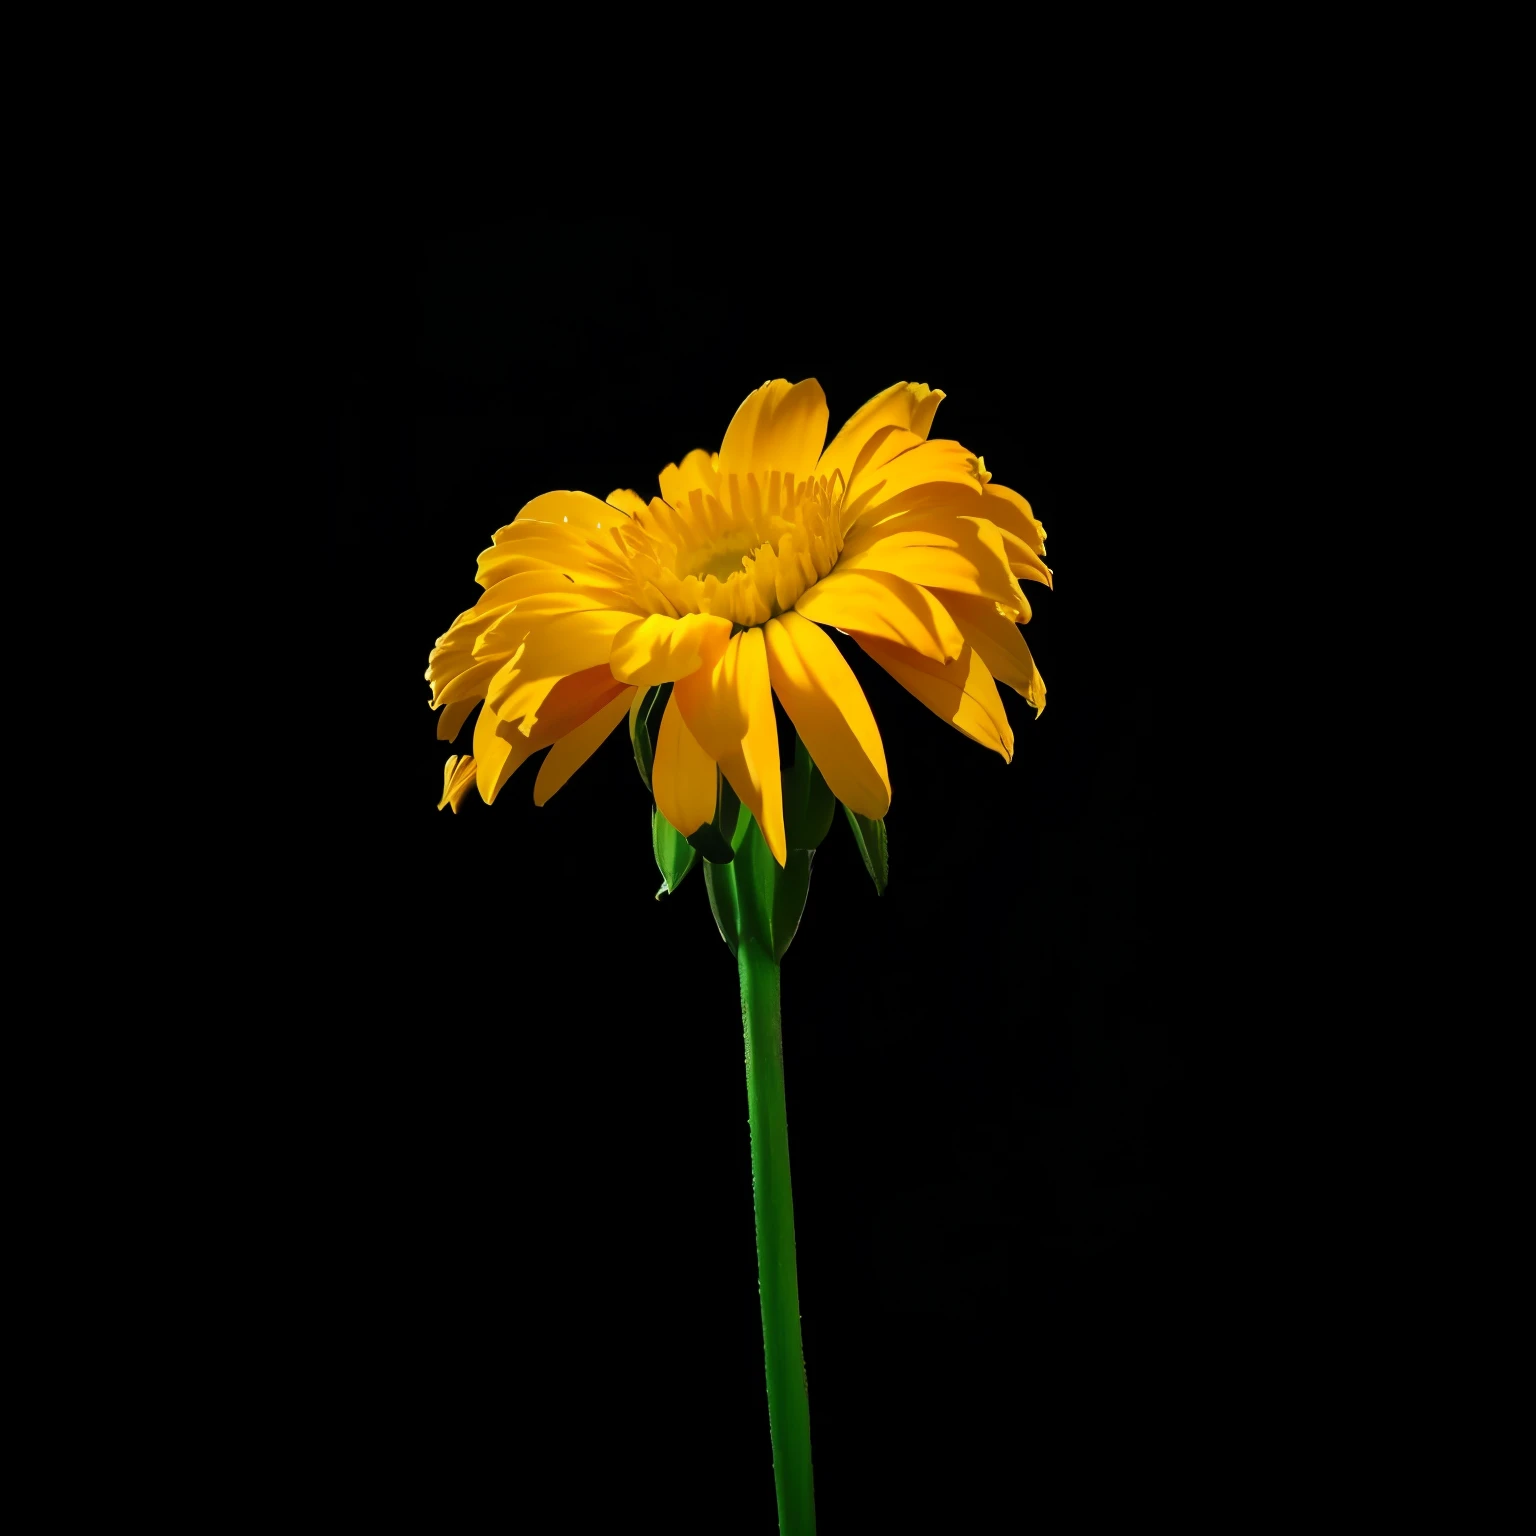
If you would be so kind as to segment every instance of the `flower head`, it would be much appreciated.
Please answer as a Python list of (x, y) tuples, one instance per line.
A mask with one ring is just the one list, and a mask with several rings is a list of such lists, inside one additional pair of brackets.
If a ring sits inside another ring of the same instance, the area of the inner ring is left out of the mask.
[(454, 741), (478, 703), (472, 757), (450, 759), (443, 803), (456, 807), (472, 776), (487, 803), (521, 764), (547, 745), (533, 797), (542, 806), (655, 684), (673, 683), (656, 742), (651, 778), (659, 811), (686, 836), (716, 813), (717, 767), (753, 814), (778, 862), (786, 856), (775, 695), (837, 798), (860, 815), (881, 819), (890, 805), (890, 781), (879, 731), (859, 683), (822, 625), (841, 630), (918, 699), (967, 736), (1011, 759), (1014, 739), (996, 687), (1000, 680), (1043, 710), (1045, 687), (1017, 626), (1032, 616), (1020, 579), (1049, 583), (1043, 529), (1020, 494), (994, 483), (983, 461), (957, 442), (927, 436), (942, 392), (901, 382), (869, 401), (824, 448), (829, 413), (818, 382), (773, 380), (746, 397), (716, 454), (697, 450), (661, 471), (659, 498), (617, 489), (604, 501), (579, 491), (552, 491), (529, 502), (480, 557), (477, 579), (486, 592), (438, 641), (427, 670), (442, 740)]

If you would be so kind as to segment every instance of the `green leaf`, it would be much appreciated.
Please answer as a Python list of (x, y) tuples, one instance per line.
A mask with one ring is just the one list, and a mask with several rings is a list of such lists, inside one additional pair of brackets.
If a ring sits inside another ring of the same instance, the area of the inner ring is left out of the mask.
[(663, 885), (656, 898), (675, 891), (693, 867), (697, 857), (696, 851), (658, 810), (652, 809), (652, 841), (657, 865), (663, 877)]
[(796, 735), (793, 760), (783, 777), (783, 802), (787, 843), (790, 848), (815, 849), (824, 839), (832, 824), (836, 801), (804, 743)]
[(844, 805), (844, 810), (857, 842), (866, 867), (875, 885), (878, 894), (883, 894), (888, 884), (888, 847), (886, 831), (883, 820), (877, 820), (857, 814)]
[(731, 862), (734, 857), (735, 834), (739, 829), (740, 801), (723, 773), (717, 767), (717, 803), (714, 818), (688, 837), (688, 841), (707, 861), (718, 864)]
[(637, 767), (648, 791), (652, 788), (651, 779), (654, 757), (654, 745), (664, 711), (672, 689), (671, 682), (645, 690), (638, 707), (631, 717), (631, 739)]

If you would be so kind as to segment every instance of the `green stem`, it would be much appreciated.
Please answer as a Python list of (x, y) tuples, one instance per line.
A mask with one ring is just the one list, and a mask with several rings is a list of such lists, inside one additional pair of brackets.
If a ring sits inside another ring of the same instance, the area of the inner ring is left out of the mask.
[(744, 937), (737, 948), (745, 1037), (754, 1203), (771, 1438), (781, 1536), (814, 1536), (815, 1526), (808, 1399), (800, 1320), (780, 1017), (779, 965), (754, 939)]

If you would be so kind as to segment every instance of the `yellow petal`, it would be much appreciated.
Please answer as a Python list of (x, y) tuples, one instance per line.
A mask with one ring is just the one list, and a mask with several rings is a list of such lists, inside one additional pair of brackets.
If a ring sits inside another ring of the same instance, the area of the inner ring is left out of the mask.
[(854, 413), (822, 454), (817, 473), (831, 478), (835, 471), (841, 470), (845, 483), (851, 480), (856, 460), (868, 442), (881, 428), (892, 427), (914, 434), (917, 440), (926, 439), (935, 412), (944, 395), (942, 391), (928, 389), (926, 385), (900, 382), (877, 395)]
[(1046, 687), (1018, 626), (989, 599), (946, 593), (942, 602), (995, 679), (1011, 687), (1035, 707), (1037, 718), (1045, 706)]
[[(634, 584), (633, 573), (620, 562), (616, 553), (612, 557), (583, 540), (573, 543), (541, 537), (495, 544), (480, 554), (475, 580), (483, 587), (489, 588), (514, 576), (537, 572), (556, 578), (546, 583), (549, 590), (555, 590), (558, 583), (606, 591), (632, 591)], [(548, 525), (532, 524), (530, 529), (542, 529)]]
[[(605, 503), (583, 493), (557, 492), (535, 499), (518, 519), (496, 531), (492, 547), (480, 554), (477, 580), (486, 587), (507, 576), (545, 565), (576, 581), (628, 585), (633, 578), (613, 531), (619, 525), (630, 526), (630, 520)], [(548, 516), (529, 516), (530, 508)], [(553, 498), (554, 505), (539, 506)]]
[(801, 482), (815, 474), (827, 431), (828, 413), (824, 394), (817, 380), (807, 379), (793, 386), (781, 379), (772, 381), (750, 394), (738, 409), (726, 433), (719, 454), (719, 472), (723, 482), (735, 474), (742, 484), (750, 473), (764, 479), (775, 468)]
[(616, 489), (611, 491), (606, 499), (607, 504), (632, 518), (638, 514), (643, 514), (646, 508), (646, 502), (632, 489)]
[(835, 796), (857, 813), (877, 819), (885, 817), (891, 796), (886, 760), (878, 728), (861, 687), (831, 638), (816, 624), (791, 611), (763, 626), (772, 688)]
[(914, 582), (882, 571), (838, 568), (802, 594), (795, 605), (796, 611), (809, 619), (849, 632), (892, 641), (941, 662), (957, 657), (965, 643), (962, 634), (939, 601)]
[(965, 735), (1011, 760), (1014, 737), (994, 681), (972, 646), (968, 646), (958, 659), (941, 665), (913, 652), (883, 642), (856, 637), (860, 646), (914, 696)]
[(673, 697), (681, 708), (685, 722), (707, 754), (716, 759), (738, 796), (754, 814), (767, 844), (781, 866), (788, 856), (784, 829), (778, 739), (762, 628), (751, 628), (733, 637), (715, 662), (700, 667), (675, 683)]
[(878, 430), (867, 441), (856, 458), (851, 473), (844, 478), (850, 485), (857, 479), (860, 489), (845, 504), (845, 513), (856, 508), (861, 511), (872, 503), (885, 484), (878, 471), (891, 461), (925, 441), (916, 434), (898, 427), (886, 427)]
[(541, 705), (559, 678), (607, 664), (615, 635), (634, 620), (632, 613), (616, 610), (589, 610), (560, 614), (536, 623), (516, 656), (498, 671), (486, 690), (490, 707), (505, 720), (514, 721), (524, 717), (524, 734), (531, 726)]
[(596, 711), (592, 716), (556, 741), (542, 763), (535, 782), (533, 799), (536, 806), (543, 806), (592, 754), (629, 710), (632, 690), (626, 689)]
[(456, 755), (449, 757), (445, 763), (443, 795), (438, 804), (437, 809), (448, 807), (456, 814), (461, 800), (476, 778), (476, 763), (472, 756), (460, 757)]
[(1018, 577), (1052, 586), (1052, 573), (1042, 559), (1045, 532), (1030, 512), (1027, 501), (1007, 488), (986, 484), (979, 507), (973, 487), (953, 482), (931, 482), (916, 486), (887, 502), (882, 484), (876, 492), (862, 492), (857, 500), (846, 505), (843, 520), (847, 540), (854, 543), (877, 531), (918, 525), (942, 527), (947, 521), (964, 517), (990, 524), (998, 530), (1010, 569)]
[(481, 637), (519, 602), (535, 596), (557, 591), (570, 592), (571, 584), (558, 572), (546, 566), (503, 579), (484, 592), (473, 608), (460, 613), (446, 632), (438, 638), (429, 659), (428, 678), (450, 675), (456, 666), (467, 663)]
[[(607, 611), (623, 605), (615, 603), (612, 593), (599, 594), (579, 590), (562, 581), (560, 589), (525, 597), (499, 614), (475, 643), (474, 654), (479, 659), (499, 652), (506, 656), (527, 636), (545, 622), (559, 616), (588, 611)], [(637, 616), (625, 606), (626, 622), (637, 622)]]
[[(658, 476), (663, 501), (674, 510), (685, 511), (689, 506), (693, 492), (697, 492), (706, 497), (719, 498), (720, 488), (719, 476), (713, 456), (702, 449), (695, 449), (686, 455), (680, 464), (668, 464)], [(649, 516), (641, 521), (648, 524), (652, 521)]]
[(652, 784), (658, 810), (684, 836), (690, 835), (714, 817), (717, 799), (717, 766), (688, 729), (674, 693), (667, 703), (658, 735), (652, 771)]
[[(450, 689), (455, 680), (481, 662), (493, 662), (492, 670), (511, 655), (520, 636), (503, 635), (499, 641), (486, 641), (484, 636), (506, 616), (514, 604), (499, 599), (494, 603), (480, 605), (459, 615), (447, 632), (440, 637), (430, 654), (426, 677), (433, 685), (434, 708), (466, 698), (483, 697), (484, 679), (492, 674), (481, 672), (467, 682)], [(519, 581), (502, 582), (496, 590), (519, 586)]]
[(884, 571), (929, 588), (959, 591), (989, 597), (1019, 611), (1025, 602), (1013, 574), (998, 529), (979, 519), (927, 512), (900, 515), (849, 538), (838, 560), (837, 570), (867, 570)]
[(540, 565), (508, 576), (487, 589), (472, 610), (479, 618), (510, 607), (516, 603), (544, 594), (571, 590), (571, 584), (562, 572), (552, 567)]
[[(534, 498), (521, 509), (514, 520), (514, 524), (545, 523), (592, 532), (614, 527), (619, 520), (614, 515), (615, 507), (585, 492), (575, 491), (551, 491)], [(502, 542), (498, 533), (497, 542)]]
[(527, 721), (516, 724), (503, 720), (497, 730), (509, 739), (514, 735), (528, 740), (533, 751), (555, 743), (582, 724), (619, 694), (628, 692), (625, 685), (614, 679), (608, 667), (602, 665), (559, 679), (541, 704), (537, 720), (530, 725)]
[(955, 440), (929, 440), (916, 444), (885, 462), (875, 461), (857, 470), (850, 480), (848, 498), (850, 502), (871, 496), (861, 513), (860, 521), (868, 520), (880, 509), (897, 510), (917, 488), (934, 484), (950, 484), (966, 489), (978, 499), (977, 514), (981, 515), (980, 502), (983, 486), (976, 473), (976, 457)]
[(654, 685), (679, 679), (700, 665), (704, 648), (716, 656), (730, 638), (730, 619), (702, 614), (689, 614), (678, 620), (655, 614), (626, 626), (615, 636), (610, 660), (613, 676), (627, 683)]
[(1031, 580), (1053, 588), (1053, 574), (1043, 561), (1022, 538), (1010, 531), (999, 528), (998, 532), (1012, 572), (1021, 580)]
[(436, 735), (438, 739), (451, 743), (457, 736), (469, 714), (474, 708), (478, 700), (474, 698), (465, 698), (445, 706), (440, 711)]
[(486, 689), (496, 674), (507, 664), (505, 658), (494, 657), (473, 664), (461, 671), (456, 672), (445, 681), (434, 680), (433, 699), (434, 705), (440, 708), (465, 699), (477, 701), (485, 696)]
[(939, 405), (946, 396), (942, 390), (930, 389), (925, 385), (914, 384), (907, 386), (912, 401), (911, 416), (907, 428), (926, 440), (930, 433), (933, 420)]
[(1046, 530), (1035, 516), (1029, 502), (1016, 491), (992, 481), (984, 487), (984, 501), (982, 515), (994, 522), (999, 528), (1017, 534), (1040, 558), (1045, 556)]
[(477, 719), (474, 736), (474, 755), (479, 793), (486, 804), (491, 804), (508, 779), (537, 748), (515, 731), (509, 737), (501, 733), (500, 722), (491, 709), (484, 708)]

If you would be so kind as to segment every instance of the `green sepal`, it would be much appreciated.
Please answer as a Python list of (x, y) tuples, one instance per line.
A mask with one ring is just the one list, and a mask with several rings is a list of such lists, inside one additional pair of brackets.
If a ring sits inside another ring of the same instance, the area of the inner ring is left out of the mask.
[(844, 805), (844, 810), (857, 842), (866, 867), (879, 895), (883, 893), (888, 884), (888, 842), (883, 819), (877, 820), (860, 815)]
[(734, 857), (735, 834), (739, 829), (740, 801), (725, 775), (717, 767), (717, 804), (714, 818), (688, 837), (687, 841), (708, 861), (715, 863), (730, 863)]
[(718, 865), (706, 860), (704, 867), (705, 886), (711, 910), (722, 938), (735, 958), (739, 943), (739, 907), (733, 869), (728, 865)]
[(730, 864), (704, 863), (705, 880), (711, 908), (722, 937), (734, 957), (743, 938), (751, 937), (778, 962), (782, 960), (795, 935), (807, 901), (812, 855), (810, 850), (789, 848), (785, 867), (778, 866), (754, 818), (743, 809), (735, 841), (735, 858)]
[(803, 742), (796, 736), (793, 760), (783, 778), (783, 805), (787, 843), (790, 848), (814, 849), (823, 841), (831, 826), (837, 802)]
[(638, 707), (630, 716), (631, 740), (637, 767), (648, 792), (652, 787), (651, 779), (654, 760), (655, 741), (664, 711), (673, 685), (669, 682), (649, 689), (642, 694)]
[(663, 877), (663, 886), (657, 893), (656, 900), (675, 891), (692, 868), (697, 858), (696, 851), (658, 810), (652, 808), (652, 842), (657, 865)]

